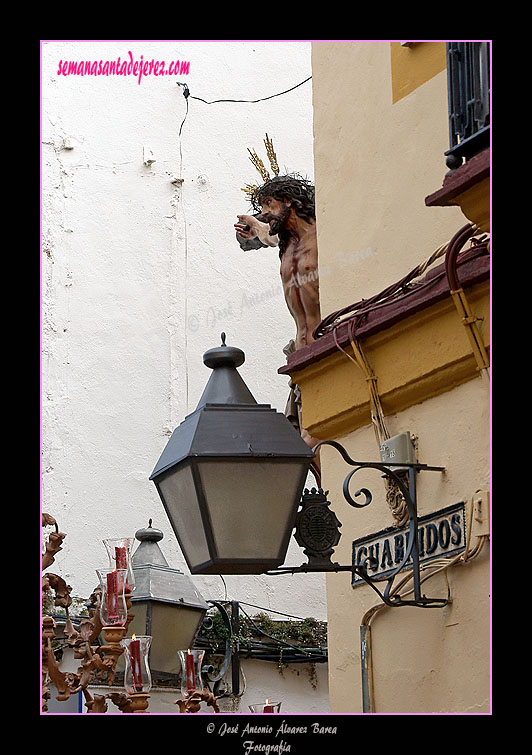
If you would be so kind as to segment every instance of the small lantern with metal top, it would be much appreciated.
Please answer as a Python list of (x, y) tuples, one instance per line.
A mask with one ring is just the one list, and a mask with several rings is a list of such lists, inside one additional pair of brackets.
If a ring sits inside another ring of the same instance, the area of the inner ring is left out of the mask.
[(150, 667), (154, 677), (163, 678), (179, 673), (180, 665), (177, 653), (182, 647), (192, 647), (194, 640), (209, 606), (199, 593), (191, 579), (180, 570), (170, 567), (158, 544), (164, 536), (162, 531), (152, 527), (152, 522), (150, 518), (148, 528), (139, 529), (134, 535), (140, 543), (132, 557), (132, 564), (136, 586), (135, 592), (132, 598), (134, 617), (131, 623), (130, 631), (140, 636), (148, 635), (153, 638), (150, 650)]

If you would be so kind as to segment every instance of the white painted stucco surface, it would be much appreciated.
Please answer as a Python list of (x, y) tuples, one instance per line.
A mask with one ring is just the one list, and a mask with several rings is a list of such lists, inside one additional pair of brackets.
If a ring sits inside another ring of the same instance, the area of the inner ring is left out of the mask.
[[(177, 81), (188, 84), (190, 94), (205, 99), (256, 99), (287, 90), (311, 75), (310, 42), (108, 42), (58, 42), (42, 44), (42, 509), (54, 516), (67, 536), (54, 566), (78, 595), (89, 595), (97, 583), (95, 570), (107, 564), (102, 538), (129, 536), (152, 521), (165, 535), (161, 546), (170, 565), (189, 573), (153, 484), (148, 478), (172, 431), (196, 405), (211, 372), (202, 363), (203, 351), (220, 344), (220, 332), (247, 354), (240, 372), (256, 399), (283, 411), (288, 395), (287, 378), (276, 373), (284, 362), (283, 347), (295, 333), (281, 291), (277, 248), (244, 253), (236, 242), (233, 225), (238, 215), (250, 210), (241, 186), (260, 181), (246, 150), (254, 147), (267, 164), (263, 141), (266, 132), (273, 139), (282, 172), (295, 171), (313, 179), (311, 82), (265, 102), (207, 104), (190, 98), (186, 121), (186, 101)], [(297, 616), (327, 619), (323, 574), (274, 577), (224, 576), (193, 577), (205, 599), (231, 598)], [(129, 51), (135, 60), (189, 61), (188, 76), (132, 76), (58, 76), (59, 61), (130, 60)], [(294, 543), (286, 561), (295, 566), (306, 559)], [(144, 165), (145, 148), (151, 151), (154, 162)], [(322, 693), (324, 711), (328, 710), (327, 695)]]

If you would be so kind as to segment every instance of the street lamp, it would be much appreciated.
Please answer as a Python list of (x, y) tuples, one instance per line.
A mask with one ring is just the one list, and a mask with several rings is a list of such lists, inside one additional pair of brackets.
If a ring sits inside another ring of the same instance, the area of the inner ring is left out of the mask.
[(243, 350), (225, 345), (225, 334), (222, 333), (222, 345), (206, 352), (202, 360), (213, 371), (196, 409), (175, 429), (151, 475), (192, 574), (253, 574), (262, 573), (283, 563), (293, 528), (301, 495), (314, 454), (285, 416), (266, 404), (258, 404), (236, 369), (246, 360)]
[(170, 567), (158, 544), (163, 537), (162, 531), (151, 527), (151, 519), (148, 528), (138, 530), (135, 535), (140, 544), (133, 555), (132, 564), (136, 588), (131, 600), (134, 617), (129, 627), (129, 632), (138, 636), (150, 635), (153, 639), (150, 650), (150, 667), (154, 675), (177, 674), (180, 669), (178, 650), (191, 647), (209, 606), (199, 593), (191, 579), (181, 571)]

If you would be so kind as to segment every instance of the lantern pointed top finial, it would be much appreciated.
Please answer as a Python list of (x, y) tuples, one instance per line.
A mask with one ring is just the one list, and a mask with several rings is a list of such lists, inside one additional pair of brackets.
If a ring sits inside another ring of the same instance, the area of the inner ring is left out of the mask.
[(134, 568), (148, 564), (154, 564), (168, 567), (168, 563), (157, 543), (163, 539), (164, 535), (162, 531), (152, 527), (152, 520), (150, 517), (148, 528), (141, 528), (135, 532), (135, 538), (141, 542), (133, 556), (132, 561)]
[(149, 521), (148, 528), (142, 528), (136, 531), (135, 534), (136, 539), (142, 542), (148, 541), (151, 542), (156, 542), (163, 539), (164, 535), (162, 531), (158, 529), (152, 527), (152, 520), (150, 517)]
[(226, 345), (226, 333), (222, 331), (221, 336), (222, 344), (205, 352), (203, 356), (203, 363), (214, 371), (200, 399), (197, 409), (208, 403), (219, 404), (256, 404), (256, 401), (236, 369), (245, 362), (245, 354), (240, 348)]
[(208, 350), (203, 356), (204, 364), (212, 369), (221, 366), (232, 366), (236, 368), (244, 363), (245, 359), (245, 354), (240, 348), (226, 345), (226, 332), (221, 332), (221, 345)]

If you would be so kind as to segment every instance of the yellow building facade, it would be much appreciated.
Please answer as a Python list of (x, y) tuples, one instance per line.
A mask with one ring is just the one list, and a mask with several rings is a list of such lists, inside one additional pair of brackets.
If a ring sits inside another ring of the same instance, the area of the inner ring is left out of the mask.
[[(314, 42), (312, 56), (316, 201), (322, 325), (315, 342), (291, 355), (282, 371), (301, 387), (303, 424), (315, 438), (340, 442), (354, 461), (381, 462), (382, 440), (407, 434), (417, 462), (445, 469), (415, 472), (423, 595), (449, 600), (443, 607), (387, 606), (363, 579), (353, 583), (349, 572), (327, 574), (330, 704), (332, 713), (485, 713), (490, 711), (490, 568), (489, 545), (490, 432), (489, 344), (490, 340), (489, 189), (489, 147), (467, 156), (464, 163), (449, 172), (444, 154), (449, 148), (448, 50), (445, 42)], [(351, 469), (332, 446), (321, 446), (322, 485), (341, 524), (342, 537), (332, 560), (347, 565), (374, 542), (373, 556), (404, 527), (387, 498), (386, 479), (376, 470), (361, 470), (351, 484), (352, 497), (360, 486), (371, 490), (372, 502), (363, 508), (350, 507), (341, 493), (344, 480)], [(407, 569), (396, 576), (397, 593), (409, 598), (412, 586)], [(456, 510), (463, 512), (456, 533), (440, 517)], [(429, 548), (429, 533), (440, 531), (440, 551)], [(461, 546), (456, 553), (445, 552), (445, 545), (455, 541)]]

